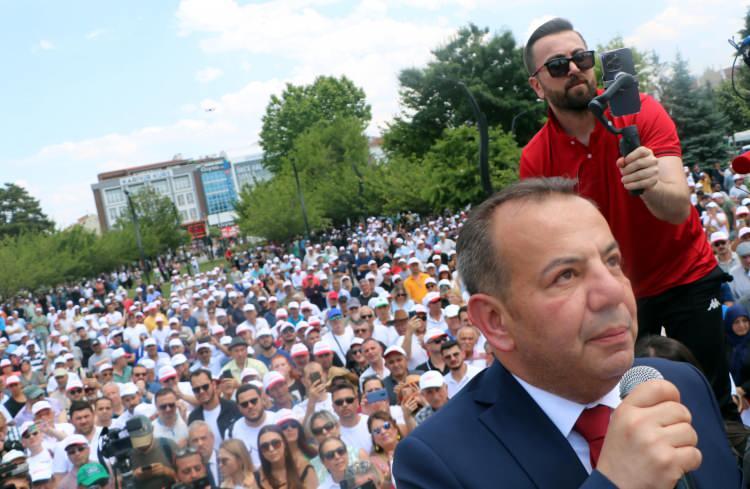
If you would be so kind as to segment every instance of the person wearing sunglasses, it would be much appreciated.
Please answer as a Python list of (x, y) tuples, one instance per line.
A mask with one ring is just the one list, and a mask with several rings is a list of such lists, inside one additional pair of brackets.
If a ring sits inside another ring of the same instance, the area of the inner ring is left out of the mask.
[(410, 299), (405, 288), (401, 284), (394, 287), (392, 294), (393, 300), (391, 303), (391, 312), (395, 315), (396, 311), (401, 309), (408, 313), (414, 310), (414, 301)]
[[(687, 346), (702, 366), (725, 415), (736, 421), (737, 414), (731, 401), (726, 348), (722, 335), (722, 308), (712, 306), (718, 298), (724, 274), (718, 266), (702, 228), (698, 214), (692, 210), (689, 188), (684, 173), (680, 142), (674, 123), (659, 102), (649, 95), (640, 94), (640, 112), (618, 118), (605, 114), (617, 128), (635, 124), (639, 132), (640, 146), (624, 157), (620, 156), (618, 136), (606, 131), (588, 109), (588, 104), (598, 92), (594, 68), (594, 53), (568, 20), (557, 18), (545, 22), (532, 33), (524, 49), (524, 61), (529, 74), (528, 82), (537, 97), (546, 101), (549, 106), (547, 123), (523, 149), (520, 164), (520, 178), (563, 176), (577, 179), (576, 192), (598, 204), (622, 252), (624, 274), (631, 279), (636, 299), (640, 302), (638, 310), (638, 337), (661, 333), (661, 329)], [(643, 191), (639, 196), (630, 194), (634, 190)], [(648, 236), (648, 246), (644, 245), (643, 236)]]
[(428, 357), (427, 361), (417, 366), (416, 370), (424, 372), (432, 370), (437, 370), (445, 374), (449, 372), (449, 368), (445, 362), (440, 350), (442, 344), (449, 339), (444, 330), (437, 328), (430, 328), (425, 333), (422, 339), (422, 346)]
[(340, 483), (344, 480), (347, 467), (348, 467), (348, 449), (346, 443), (337, 437), (327, 437), (319, 444), (319, 456), (326, 470), (326, 476), (319, 485), (319, 489), (340, 489)]
[(317, 456), (317, 450), (308, 442), (303, 428), (296, 416), (291, 410), (282, 410), (277, 413), (276, 424), (281, 430), (292, 454), (292, 456), (296, 463), (303, 466), (308, 463)]
[(720, 231), (716, 231), (711, 234), (710, 238), (710, 242), (715, 254), (718, 263), (721, 269), (727, 273), (731, 273), (731, 269), (740, 264), (737, 254), (732, 250), (727, 233)]
[(214, 435), (214, 448), (217, 449), (224, 435), (235, 420), (241, 417), (241, 413), (234, 401), (220, 398), (218, 390), (214, 383), (211, 373), (206, 370), (200, 369), (191, 373), (190, 378), (191, 387), (200, 406), (192, 410), (188, 418), (188, 425), (197, 420), (203, 420), (208, 423)]
[(188, 435), (188, 427), (179, 408), (179, 401), (174, 391), (168, 388), (164, 388), (157, 392), (154, 397), (154, 403), (156, 407), (158, 418), (153, 422), (154, 428), (154, 436), (169, 439), (176, 443), (178, 447), (182, 447), (186, 443)]
[[(308, 426), (308, 431), (312, 434), (315, 444), (319, 446), (328, 437), (341, 438), (339, 421), (333, 413), (327, 410), (321, 410), (314, 413), (311, 417)], [(357, 449), (351, 446), (347, 446), (348, 459), (348, 463), (351, 464), (361, 460), (369, 460), (369, 455), (362, 449)], [(323, 481), (326, 477), (328, 473), (326, 468), (320, 456), (316, 455), (310, 462), (314, 468), (319, 481)]]
[(401, 440), (403, 436), (396, 422), (388, 412), (384, 411), (378, 411), (368, 418), (368, 427), (373, 443), (373, 447), (370, 457), (370, 461), (378, 470), (386, 481), (391, 479), (391, 470), (394, 454), (399, 441)]
[(57, 489), (77, 489), (77, 485), (76, 474), (81, 467), (89, 462), (90, 452), (90, 448), (86, 438), (79, 434), (72, 434), (64, 439), (61, 444), (64, 450), (64, 454), (71, 465), (72, 469), (64, 474), (57, 474), (56, 480), (57, 482)]
[(367, 416), (359, 413), (360, 403), (357, 388), (348, 382), (334, 383), (330, 388), (334, 412), (338, 415), (341, 428), (341, 437), (347, 444), (357, 448), (363, 448), (368, 454), (372, 448), (372, 444), (367, 427)]
[(257, 439), (260, 457), (260, 469), (257, 473), (256, 478), (259, 488), (264, 489), (317, 489), (318, 481), (312, 466), (308, 464), (301, 466), (296, 463), (280, 428), (274, 424), (262, 427)]
[(234, 438), (242, 440), (246, 446), (256, 468), (260, 463), (259, 453), (257, 442), (259, 432), (266, 425), (274, 423), (276, 418), (274, 413), (266, 410), (261, 388), (255, 383), (248, 383), (240, 386), (236, 392), (236, 404), (241, 415), (228, 429), (225, 435), (225, 439)]
[(27, 463), (31, 466), (41, 466), (48, 467), (51, 472), (52, 466), (52, 457), (50, 453), (43, 445), (43, 435), (38, 426), (33, 422), (26, 422), (18, 429), (21, 436), (21, 442), (27, 454)]
[(254, 475), (255, 470), (251, 459), (246, 447), (241, 440), (233, 439), (228, 439), (223, 441), (220, 447), (218, 457), (219, 468), (221, 476), (221, 481), (220, 488), (227, 489), (257, 489), (257, 484)]

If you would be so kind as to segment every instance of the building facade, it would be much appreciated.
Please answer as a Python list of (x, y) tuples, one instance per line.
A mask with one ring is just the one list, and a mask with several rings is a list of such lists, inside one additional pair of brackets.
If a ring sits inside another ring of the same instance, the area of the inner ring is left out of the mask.
[(262, 154), (230, 160), (224, 155), (194, 160), (178, 158), (163, 162), (150, 164), (99, 174), (97, 183), (92, 184), (100, 228), (105, 231), (111, 229), (121, 216), (127, 216), (129, 212), (126, 191), (132, 196), (147, 186), (170, 199), (176, 206), (183, 224), (196, 239), (207, 232), (206, 226), (229, 227), (237, 221), (234, 206), (241, 188), (266, 179), (270, 176), (261, 165)]

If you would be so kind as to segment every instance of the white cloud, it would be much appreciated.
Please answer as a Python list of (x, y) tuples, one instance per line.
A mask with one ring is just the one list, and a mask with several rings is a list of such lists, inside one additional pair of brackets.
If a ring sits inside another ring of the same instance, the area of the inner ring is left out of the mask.
[(94, 40), (102, 36), (106, 31), (103, 29), (96, 29), (89, 32), (85, 36), (87, 40)]
[(198, 71), (195, 76), (196, 80), (202, 83), (208, 83), (215, 80), (219, 78), (223, 75), (223, 71), (221, 69), (213, 67), (208, 67)]
[(54, 49), (55, 45), (50, 41), (45, 39), (41, 39), (43, 40), (40, 40), (37, 47), (42, 50), (49, 50)]

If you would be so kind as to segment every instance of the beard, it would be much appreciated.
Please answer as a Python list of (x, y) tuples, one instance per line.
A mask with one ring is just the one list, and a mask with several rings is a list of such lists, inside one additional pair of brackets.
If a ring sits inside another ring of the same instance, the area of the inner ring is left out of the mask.
[(572, 112), (580, 112), (587, 111), (589, 102), (596, 96), (596, 85), (585, 78), (570, 77), (562, 91), (545, 90), (545, 94), (548, 101), (551, 105), (559, 109)]

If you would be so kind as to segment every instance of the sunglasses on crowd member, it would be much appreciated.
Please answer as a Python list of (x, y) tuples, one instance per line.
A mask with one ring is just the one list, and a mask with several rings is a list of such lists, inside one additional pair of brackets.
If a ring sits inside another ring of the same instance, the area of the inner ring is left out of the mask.
[(353, 331), (355, 335), (358, 334), (362, 334), (367, 333), (368, 329), (369, 328), (357, 328), (353, 330)]
[(407, 294), (405, 293), (398, 293), (397, 292), (396, 297), (407, 297)]
[(26, 432), (23, 433), (22, 438), (24, 439), (28, 439), (38, 434), (39, 432), (38, 428), (34, 427), (33, 428), (29, 428)]
[(160, 406), (159, 404), (158, 409), (163, 411), (175, 409), (176, 405), (176, 403), (166, 403), (161, 405)]
[(82, 388), (74, 388), (67, 391), (72, 395), (76, 395), (84, 393)]
[(594, 66), (595, 60), (593, 49), (588, 51), (581, 51), (574, 54), (570, 58), (562, 57), (554, 58), (546, 62), (535, 71), (531, 76), (535, 76), (546, 66), (551, 77), (563, 77), (568, 75), (570, 67), (570, 62), (573, 61), (580, 70), (583, 71), (590, 69)]
[(324, 433), (325, 432), (330, 432), (335, 428), (335, 424), (334, 423), (330, 421), (319, 427), (315, 428), (311, 428), (311, 431), (313, 435), (318, 436)]
[(210, 383), (202, 385), (192, 387), (192, 389), (193, 393), (197, 394), (201, 392), (208, 392), (210, 388), (211, 384)]
[(286, 421), (278, 426), (283, 431), (285, 431), (291, 429), (296, 429), (297, 426), (293, 421), (289, 420), (291, 421)]
[(279, 439), (273, 439), (273, 440), (266, 442), (260, 444), (259, 447), (261, 451), (267, 452), (271, 450), (271, 449), (276, 450), (278, 450), (282, 445), (282, 441)]
[(255, 406), (261, 398), (258, 397), (241, 402), (237, 404), (243, 408), (247, 408), (251, 405)]
[(347, 449), (343, 446), (339, 446), (339, 447), (333, 450), (327, 451), (322, 453), (323, 458), (326, 460), (333, 460), (337, 455), (339, 456), (343, 456), (347, 454)]
[(391, 423), (387, 421), (383, 423), (382, 427), (376, 428), (372, 430), (372, 433), (377, 436), (386, 431), (390, 430), (392, 426)]
[(334, 401), (334, 404), (339, 407), (341, 407), (345, 404), (352, 404), (356, 401), (354, 397), (344, 397), (346, 398), (341, 398)]
[(87, 393), (95, 392), (98, 389), (95, 387), (85, 387), (84, 390)]
[(374, 318), (374, 315), (370, 314), (364, 314), (360, 316), (363, 319), (370, 319)]
[(427, 319), (427, 314), (425, 313), (418, 313), (414, 314), (420, 319), (425, 320)]
[(72, 445), (65, 449), (66, 453), (66, 454), (71, 455), (82, 452), (89, 448), (87, 445)]
[[(360, 354), (362, 353), (362, 349), (360, 348), (352, 348), (351, 351), (352, 355)], [(361, 332), (365, 332), (367, 330), (365, 330)], [(355, 332), (356, 334), (356, 331)]]
[(428, 342), (428, 343), (435, 344), (441, 344), (447, 341), (447, 336), (440, 336), (438, 337), (433, 339)]
[(726, 245), (727, 242), (722, 240), (720, 241), (716, 241), (712, 244), (715, 246), (721, 246)]

